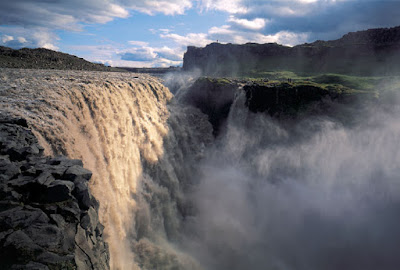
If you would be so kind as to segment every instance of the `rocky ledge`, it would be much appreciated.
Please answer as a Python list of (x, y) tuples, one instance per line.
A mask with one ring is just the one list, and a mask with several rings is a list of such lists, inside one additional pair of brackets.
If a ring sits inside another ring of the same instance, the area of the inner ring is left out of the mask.
[(310, 81), (298, 81), (294, 82), (270, 81), (267, 79), (240, 79), (228, 78), (200, 77), (184, 92), (180, 94), (180, 100), (199, 109), (208, 116), (208, 119), (212, 126), (214, 136), (218, 136), (223, 129), (236, 95), (240, 91), (244, 91), (246, 96), (245, 105), (251, 113), (264, 113), (279, 120), (291, 119), (313, 115), (325, 115), (333, 118), (344, 117), (346, 121), (350, 120), (351, 114), (347, 115), (343, 113), (338, 114), (335, 109), (339, 103), (349, 108), (356, 108), (356, 106), (369, 106), (377, 102), (377, 93), (373, 91), (355, 90), (339, 84), (320, 84)]
[(0, 115), (0, 255), (1, 269), (109, 269), (109, 256), (108, 247), (103, 238), (103, 227), (99, 221), (98, 216), (99, 203), (90, 193), (87, 185), (93, 173), (83, 168), (82, 160), (72, 160), (65, 157), (44, 157), (42, 148), (24, 119), (14, 119)]

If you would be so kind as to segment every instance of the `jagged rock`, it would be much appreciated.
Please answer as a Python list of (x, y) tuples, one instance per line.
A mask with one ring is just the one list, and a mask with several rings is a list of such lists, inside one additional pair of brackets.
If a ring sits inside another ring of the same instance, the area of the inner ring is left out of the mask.
[(51, 182), (46, 190), (46, 194), (44, 197), (46, 202), (61, 202), (67, 200), (69, 200), (73, 198), (71, 193), (74, 188), (74, 183), (69, 181), (58, 180), (54, 180), (56, 181)]
[(80, 208), (87, 211), (92, 204), (93, 199), (89, 191), (87, 181), (84, 179), (80, 178), (76, 178), (75, 181), (75, 189), (73, 192), (74, 196), (78, 199)]
[(59, 157), (55, 157), (50, 159), (46, 162), (46, 164), (53, 165), (62, 165), (68, 167), (74, 166), (75, 165), (81, 167), (83, 166), (83, 162), (81, 160), (75, 159), (67, 159), (66, 157), (60, 156)]
[(99, 223), (98, 214), (99, 203), (90, 193), (88, 186), (92, 173), (82, 167), (82, 160), (70, 160), (64, 157), (47, 158), (42, 156), (43, 151), (31, 131), (27, 127), (26, 121), (7, 118), (2, 118), (0, 113), (0, 269), (80, 269), (109, 269), (109, 258), (108, 247), (102, 237), (103, 226)]
[(96, 212), (96, 210), (91, 207), (90, 207), (87, 213), (83, 214), (83, 216), (81, 219), (81, 225), (85, 230), (94, 231), (96, 228), (99, 221)]
[(0, 175), (4, 176), (4, 180), (7, 179), (7, 180), (13, 178), (19, 174), (21, 173), (21, 172), (17, 165), (13, 163), (10, 162), (10, 161), (3, 158), (1, 159), (0, 160)]
[(83, 228), (78, 227), (78, 231), (75, 238), (77, 249), (75, 253), (75, 259), (78, 265), (78, 267), (82, 267), (82, 269), (104, 269), (103, 263), (96, 258), (104, 259), (108, 258), (108, 254), (101, 254), (98, 249), (93, 249), (92, 244), (90, 238)]
[(5, 269), (10, 268), (14, 264), (28, 263), (30, 261), (34, 261), (37, 257), (39, 255), (44, 252), (43, 248), (36, 244), (21, 230), (17, 230), (9, 235), (4, 242), (1, 255), (0, 256), (0, 260)]
[(0, 230), (17, 229), (15, 228), (22, 229), (26, 228), (34, 224), (44, 224), (49, 222), (49, 219), (45, 213), (41, 210), (36, 208), (26, 207), (17, 207), (4, 211), (0, 213)]
[(68, 202), (61, 205), (58, 205), (57, 212), (58, 213), (60, 213), (65, 219), (65, 220), (69, 222), (78, 221), (80, 220), (81, 209), (79, 207), (78, 203), (74, 201), (66, 201)]
[(18, 178), (8, 181), (8, 185), (11, 186), (16, 189), (21, 189), (28, 188), (27, 185), (31, 185), (33, 183), (34, 177), (30, 176), (25, 176), (21, 174), (16, 177)]
[(55, 181), (55, 179), (51, 173), (47, 171), (43, 171), (36, 179), (35, 177), (35, 183), (46, 186), (50, 185), (51, 182)]
[(46, 265), (53, 266), (50, 268), (55, 268), (57, 267), (63, 269), (74, 269), (75, 264), (74, 259), (71, 255), (57, 255), (56, 253), (50, 252), (44, 252), (38, 256), (37, 259), (40, 262)]
[(73, 181), (78, 177), (81, 177), (87, 180), (89, 180), (92, 176), (92, 172), (86, 169), (81, 166), (77, 165), (73, 165), (66, 170), (63, 176), (63, 179), (65, 179)]
[(40, 173), (44, 172), (48, 172), (52, 174), (54, 178), (58, 179), (62, 179), (62, 177), (67, 169), (68, 169), (68, 166), (66, 166), (59, 164), (55, 165), (43, 164), (39, 164), (36, 168), (37, 172)]

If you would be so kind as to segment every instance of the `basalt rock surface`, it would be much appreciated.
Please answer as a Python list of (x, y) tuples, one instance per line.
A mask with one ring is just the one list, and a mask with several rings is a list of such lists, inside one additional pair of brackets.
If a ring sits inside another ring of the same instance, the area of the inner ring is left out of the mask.
[(82, 161), (68, 159), (64, 157), (44, 157), (42, 148), (24, 119), (13, 119), (0, 114), (0, 263), (0, 269), (109, 269), (109, 257), (108, 246), (103, 239), (103, 227), (98, 218), (99, 203), (91, 194), (87, 184), (93, 173), (83, 168)]

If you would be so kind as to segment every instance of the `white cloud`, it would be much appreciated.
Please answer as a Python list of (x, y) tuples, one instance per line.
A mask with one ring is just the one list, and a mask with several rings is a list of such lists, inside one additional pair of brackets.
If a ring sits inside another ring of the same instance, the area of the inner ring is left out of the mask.
[(1, 39), (2, 43), (4, 43), (4, 44), (15, 39), (13, 38), (15, 37), (7, 35), (3, 35)]
[(47, 29), (41, 29), (43, 30), (36, 31), (32, 33), (32, 39), (38, 47), (40, 47), (53, 50), (57, 50), (59, 49), (54, 43), (55, 40), (59, 40), (58, 36), (51, 32), (46, 30)]
[(183, 50), (180, 48), (175, 48), (173, 49), (166, 46), (165, 46), (161, 48), (154, 48), (154, 50), (157, 54), (159, 58), (168, 59), (166, 60), (175, 61), (181, 61), (183, 60), (183, 56), (184, 50)]
[(79, 55), (89, 61), (115, 66), (134, 67), (150, 67), (154, 66), (161, 67), (161, 66), (165, 67), (182, 65), (184, 49), (183, 47), (171, 48), (166, 46), (160, 47), (151, 47), (147, 46), (139, 47), (127, 48), (121, 44), (106, 44), (108, 45), (86, 46), (69, 46), (69, 49), (79, 52)]
[(158, 61), (159, 62), (181, 62), (183, 59), (183, 55), (184, 51), (183, 47), (171, 48), (166, 46), (160, 47), (154, 47), (144, 46), (140, 48), (131, 48), (119, 50), (117, 54), (121, 57), (121, 60), (129, 61), (144, 62)]
[(167, 34), (171, 32), (171, 30), (169, 29), (159, 29), (159, 31), (165, 34)]
[(213, 41), (209, 39), (207, 34), (203, 33), (190, 33), (186, 35), (185, 36), (176, 34), (162, 34), (160, 35), (162, 38), (169, 39), (182, 46), (204, 46), (212, 42)]
[(132, 48), (123, 50), (118, 53), (122, 60), (131, 61), (142, 61), (144, 62), (149, 61), (153, 61), (157, 56), (158, 55), (154, 52), (153, 48), (147, 47), (143, 47), (141, 48)]
[(117, 2), (119, 2), (123, 5), (129, 8), (145, 13), (152, 15), (156, 13), (162, 13), (167, 15), (182, 14), (188, 9), (192, 8), (192, 1), (188, 0), (121, 0)]
[(265, 34), (255, 31), (246, 31), (246, 29), (239, 29), (235, 28), (230, 25), (223, 25), (219, 27), (211, 27), (208, 31), (208, 33), (191, 33), (186, 35), (170, 34), (165, 35), (161, 34), (162, 38), (168, 39), (174, 42), (179, 46), (199, 46), (203, 47), (217, 40), (222, 43), (229, 43), (244, 44), (249, 42), (260, 43), (277, 43), (289, 46), (300, 44), (308, 41), (309, 37), (309, 33), (298, 33), (287, 31), (282, 31), (272, 34)]
[[(192, 7), (192, 0), (112, 0), (70, 0), (66, 1), (56, 0), (52, 1), (46, 0), (19, 0), (15, 1), (0, 1), (0, 25), (6, 25), (15, 28), (24, 29), (33, 33), (42, 32), (53, 32), (60, 29), (68, 31), (83, 31), (83, 24), (99, 23), (103, 24), (111, 21), (115, 18), (124, 18), (128, 17), (131, 10), (134, 10), (150, 14), (162, 13), (167, 15), (182, 14), (188, 9)], [(44, 47), (53, 49), (57, 49), (56, 43), (57, 39), (57, 35), (51, 34), (52, 40), (43, 41), (43, 37), (28, 38), (34, 34), (26, 33), (22, 37), (26, 39), (26, 43), (33, 47)], [(6, 34), (5, 32), (1, 32), (0, 34)]]
[(40, 47), (54, 50), (58, 50), (58, 48), (54, 43), (59, 39), (57, 35), (47, 29), (43, 28), (28, 29), (23, 27), (0, 27), (0, 33), (4, 34), (1, 39), (2, 44), (13, 48), (30, 47)]
[(19, 37), (17, 38), (18, 42), (22, 44), (27, 43), (27, 40), (23, 37)]
[(128, 41), (129, 44), (134, 46), (145, 47), (143, 46), (148, 46), (149, 44), (148, 42), (140, 41)]
[(208, 10), (213, 9), (227, 12), (231, 14), (242, 14), (247, 13), (248, 10), (246, 6), (242, 4), (242, 0), (200, 0), (199, 2), (200, 8), (204, 10)]
[(224, 25), (220, 27), (213, 27), (209, 29), (208, 33), (211, 35), (234, 35), (234, 32), (229, 25)]
[(261, 30), (265, 27), (267, 20), (263, 18), (255, 18), (252, 20), (244, 19), (240, 19), (233, 17), (235, 16), (230, 16), (230, 19), (229, 17), (228, 22), (230, 22), (242, 28), (250, 30)]
[(116, 67), (165, 67), (182, 65), (182, 60), (174, 50), (166, 47), (160, 48), (138, 48), (122, 49), (109, 45), (104, 46), (73, 46), (72, 49), (88, 53), (84, 58), (89, 61), (100, 63)]

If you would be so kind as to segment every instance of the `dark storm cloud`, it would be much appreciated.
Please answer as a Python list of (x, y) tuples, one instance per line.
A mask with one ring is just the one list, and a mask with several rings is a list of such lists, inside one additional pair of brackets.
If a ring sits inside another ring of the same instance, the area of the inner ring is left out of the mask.
[(8, 25), (30, 27), (41, 27), (72, 30), (80, 30), (79, 22), (94, 23), (104, 23), (110, 21), (114, 17), (126, 17), (128, 14), (126, 10), (116, 5), (104, 0), (96, 1), (92, 0), (88, 1), (78, 1), (74, 0), (70, 1), (30, 0), (20, 0), (16, 1), (0, 1), (0, 25)]
[(244, 1), (243, 5), (247, 7), (248, 12), (237, 17), (250, 20), (256, 18), (264, 18), (268, 20), (263, 32), (265, 34), (273, 34), (282, 31), (287, 31), (297, 33), (310, 33), (310, 39), (323, 39), (338, 38), (342, 35), (350, 31), (364, 30), (369, 28), (390, 27), (400, 25), (400, 1), (364, 1), (360, 0), (350, 1), (333, 1), (329, 0), (309, 1), (292, 0), (290, 1)]

